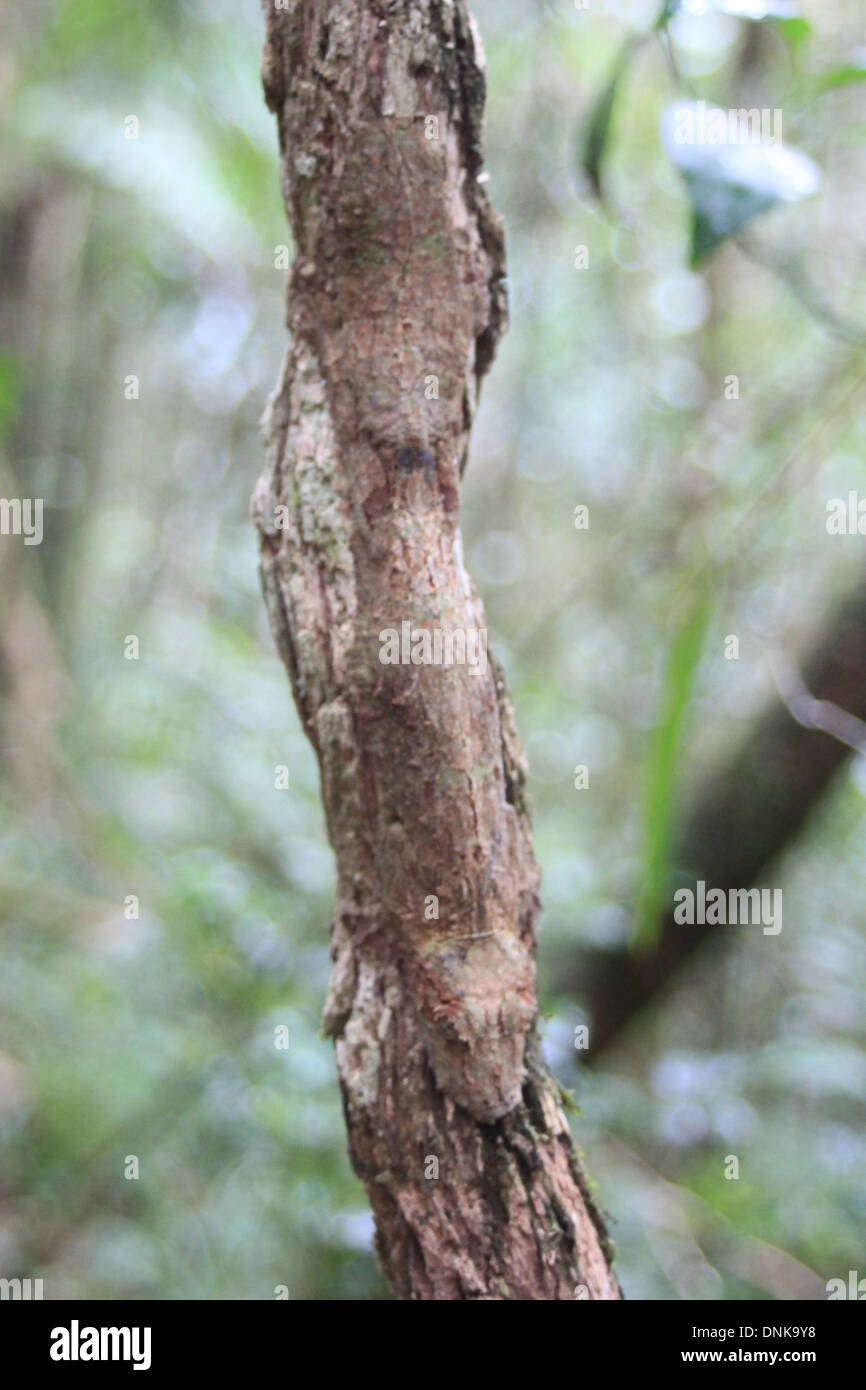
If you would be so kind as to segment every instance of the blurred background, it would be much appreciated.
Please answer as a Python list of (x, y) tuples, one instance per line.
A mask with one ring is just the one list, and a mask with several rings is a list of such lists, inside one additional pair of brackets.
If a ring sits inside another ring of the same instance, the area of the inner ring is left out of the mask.
[[(632, 1299), (823, 1298), (826, 1279), (866, 1272), (865, 759), (825, 734), (802, 731), (779, 701), (773, 669), (819, 675), (843, 708), (866, 719), (866, 539), (827, 533), (827, 502), (866, 488), (864, 17), (857, 0), (667, 5), (658, 33), (659, 0), (475, 0), (488, 61), (488, 193), (507, 221), (513, 323), (485, 388), (465, 482), (464, 542), (529, 753), (536, 846), (545, 876), (540, 955), (545, 1055), (578, 1104), (573, 1128), (612, 1226), (620, 1281)], [(363, 1189), (349, 1168), (332, 1049), (317, 1031), (326, 984), (333, 867), (320, 812), (317, 774), (266, 626), (247, 500), (262, 463), (258, 421), (282, 359), (287, 229), (280, 199), (275, 130), (261, 98), (258, 0), (37, 0), (4, 4), (0, 94), (5, 143), (0, 190), (0, 496), (44, 498), (43, 544), (0, 537), (0, 1276), (43, 1277), (46, 1298), (269, 1299), (280, 1284), (296, 1299), (384, 1299)], [(810, 196), (718, 194), (712, 253), (692, 264), (692, 211), (708, 184), (684, 177), (660, 135), (663, 112), (680, 99), (783, 110), (785, 142), (815, 162), (821, 183)], [(671, 886), (685, 870), (708, 881), (783, 888), (784, 929), (721, 928), (690, 954), (663, 924)]]

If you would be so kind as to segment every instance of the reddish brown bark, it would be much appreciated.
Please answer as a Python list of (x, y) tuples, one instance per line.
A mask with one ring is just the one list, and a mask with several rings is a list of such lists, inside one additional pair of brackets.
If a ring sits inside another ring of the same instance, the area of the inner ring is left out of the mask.
[(480, 381), (491, 361), (506, 317), (503, 234), (478, 182), (484, 81), (477, 38), (462, 0), (297, 0), (280, 9), (265, 0), (267, 27), (263, 72), (267, 102), (277, 116), (286, 202), (297, 248), (288, 290), (289, 349), (267, 418), (268, 462), (252, 503), (261, 541), (263, 586), (276, 639), (306, 731), (318, 755), (328, 827), (339, 871), (331, 947), (335, 965), (324, 1018), (335, 1043), (353, 1163), (369, 1192), (383, 1267), (398, 1296), (429, 1299), (541, 1299), (618, 1297), (604, 1230), (575, 1155), (556, 1087), (537, 1058), (534, 947), (539, 881), (524, 798), (524, 765), (502, 676), (495, 665), (382, 664), (382, 633), (410, 622), (413, 631), (478, 633), (484, 629), (483, 608), (462, 563), (458, 521), (459, 483)]

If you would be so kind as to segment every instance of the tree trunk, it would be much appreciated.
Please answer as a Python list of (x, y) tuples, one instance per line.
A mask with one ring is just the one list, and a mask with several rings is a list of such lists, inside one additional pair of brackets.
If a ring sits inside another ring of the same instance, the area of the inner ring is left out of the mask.
[[(318, 755), (327, 823), (339, 870), (325, 1027), (334, 1036), (352, 1160), (370, 1195), (382, 1265), (397, 1296), (424, 1299), (620, 1298), (604, 1229), (571, 1142), (556, 1086), (543, 1069), (535, 1035), (535, 931), (539, 883), (524, 797), (524, 764), (500, 670), (483, 659), (484, 610), (463, 566), (458, 523), (459, 482), (481, 378), (491, 362), (506, 319), (504, 239), (479, 183), (484, 85), (479, 39), (462, 0), (264, 0), (267, 29), (263, 68), (266, 100), (278, 119), (284, 194), (296, 244), (287, 302), (290, 345), (266, 419), (267, 465), (253, 498), (268, 614), (306, 732)], [(475, 663), (432, 664), (412, 641), (422, 664), (384, 664), (383, 632), (404, 632), (423, 632), (478, 641)]]

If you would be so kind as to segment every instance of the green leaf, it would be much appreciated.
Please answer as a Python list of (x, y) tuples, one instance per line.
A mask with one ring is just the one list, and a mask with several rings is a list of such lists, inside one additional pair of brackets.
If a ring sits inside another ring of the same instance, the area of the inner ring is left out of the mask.
[(644, 848), (643, 874), (632, 938), (633, 947), (643, 948), (652, 945), (658, 935), (670, 874), (676, 786), (683, 731), (712, 606), (708, 588), (702, 585), (690, 594), (677, 622), (668, 653), (662, 703), (650, 746), (646, 775)]
[(856, 55), (855, 61), (844, 64), (817, 77), (815, 81), (815, 90), (820, 93), (839, 88), (858, 82), (866, 80), (866, 53)]
[(220, 178), (239, 210), (245, 212), (252, 222), (260, 226), (266, 221), (280, 218), (282, 211), (274, 155), (269, 151), (260, 149), (242, 128), (232, 123), (213, 123), (208, 126), (208, 137)]
[(589, 117), (581, 161), (581, 167), (597, 198), (603, 202), (601, 171), (602, 162), (608, 145), (613, 110), (620, 82), (626, 72), (634, 52), (641, 39), (630, 38), (622, 47), (609, 80), (594, 104)]
[(654, 29), (659, 30), (664, 29), (681, 8), (682, 0), (666, 0), (655, 22)]
[(22, 372), (20, 360), (13, 353), (3, 350), (0, 354), (0, 439), (5, 439), (17, 418), (22, 382)]
[(794, 202), (815, 192), (820, 184), (820, 171), (810, 158), (777, 142), (773, 135), (751, 126), (738, 112), (727, 112), (700, 102), (679, 102), (665, 113), (662, 136), (669, 154), (683, 178), (692, 208), (691, 265), (699, 265), (710, 253), (763, 212), (781, 202)]
[(785, 37), (793, 49), (797, 49), (800, 45), (812, 35), (812, 25), (805, 17), (799, 17), (778, 20), (773, 27)]
[(118, 5), (116, 0), (66, 0), (65, 4), (55, 7), (34, 56), (36, 72), (49, 75), (91, 63), (104, 76), (125, 78), (156, 66), (174, 40), (182, 8), (178, 0), (154, 0), (146, 5), (126, 4)]
[(683, 177), (692, 207), (692, 233), (690, 263), (694, 269), (716, 248), (776, 202), (775, 197), (757, 192), (733, 183), (726, 183), (686, 172)]

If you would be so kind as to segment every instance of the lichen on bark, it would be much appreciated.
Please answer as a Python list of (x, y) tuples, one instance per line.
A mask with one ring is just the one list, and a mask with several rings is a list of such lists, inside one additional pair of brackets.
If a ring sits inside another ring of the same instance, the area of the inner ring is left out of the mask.
[(484, 80), (478, 40), (462, 0), (302, 0), (279, 8), (263, 0), (267, 25), (263, 72), (267, 102), (277, 115), (285, 198), (297, 248), (288, 294), (289, 349), (266, 419), (267, 462), (253, 499), (268, 613), (306, 731), (316, 750), (338, 879), (332, 935), (333, 975), (324, 1024), (334, 1038), (353, 1162), (371, 1197), (383, 1265), (398, 1295), (423, 1298), (565, 1298), (582, 1284), (593, 1298), (618, 1297), (602, 1224), (580, 1171), (557, 1094), (539, 1062), (535, 1037), (535, 933), (539, 883), (524, 795), (525, 768), (501, 669), (381, 663), (379, 635), (408, 621), (414, 629), (480, 631), (485, 627), (482, 603), (463, 566), (459, 527), (459, 484), (479, 388), (507, 319), (502, 228), (479, 183)]

